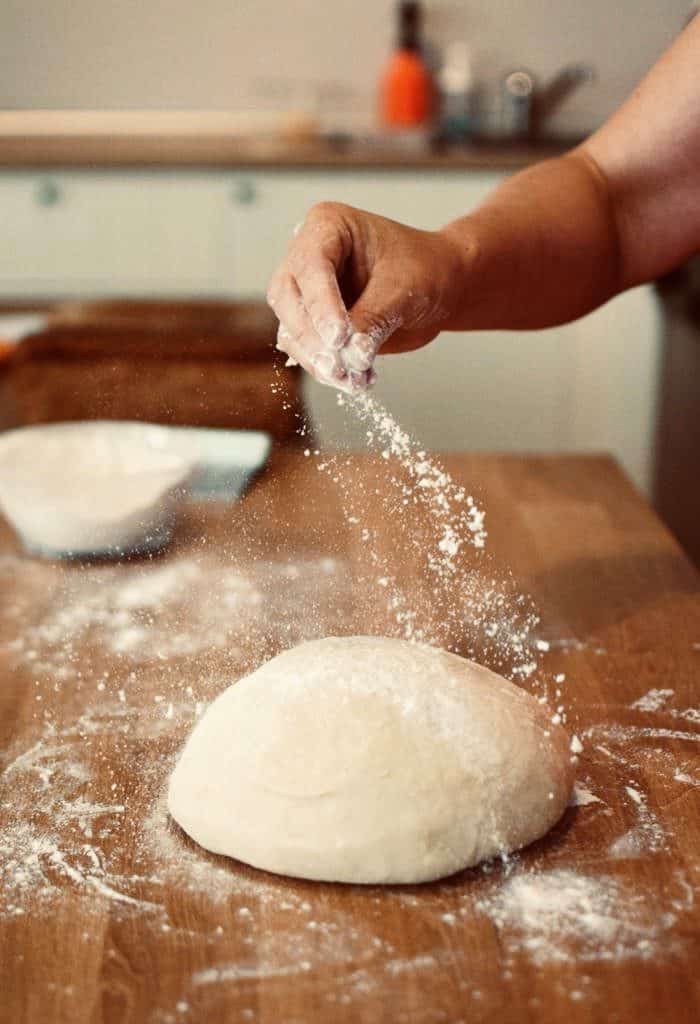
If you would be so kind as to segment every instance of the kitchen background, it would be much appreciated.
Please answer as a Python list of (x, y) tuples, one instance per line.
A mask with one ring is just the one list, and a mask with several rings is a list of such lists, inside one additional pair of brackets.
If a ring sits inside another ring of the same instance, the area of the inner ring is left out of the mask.
[[(96, 3), (92, 0), (5, 0), (0, 7), (0, 106), (7, 108), (171, 108), (232, 109), (289, 106), (290, 99), (304, 106), (320, 91), (323, 106), (366, 123), (373, 113), (377, 77), (395, 38), (393, 0), (291, 0), (208, 0), (195, 4), (185, 0), (145, 3), (141, 0)], [(572, 96), (551, 125), (564, 134), (583, 134), (596, 126), (621, 101), (682, 26), (692, 9), (688, 0), (530, 0), (447, 0), (426, 3), (426, 37), (439, 49), (455, 38), (468, 42), (479, 78), (494, 85), (509, 68), (523, 65), (545, 78), (569, 62), (591, 62), (598, 80)]]
[[(259, 299), (293, 227), (314, 200), (338, 199), (424, 227), (435, 227), (468, 210), (506, 174), (591, 131), (619, 104), (692, 13), (687, 0), (561, 0), (428, 3), (424, 5), (428, 60), (437, 68), (450, 41), (466, 42), (469, 87), (478, 92), (483, 132), (490, 137), (433, 159), (429, 147), (389, 145), (376, 130), (376, 85), (395, 42), (395, 4), (390, 0), (243, 2), (94, 3), (87, 0), (5, 1), (0, 8), (0, 219), (4, 227), (0, 265), (0, 301), (7, 310), (38, 308), (47, 300), (123, 297)], [(523, 337), (506, 332), (445, 336), (427, 350), (381, 363), (378, 393), (405, 426), (433, 448), (558, 451), (609, 450), (616, 455), (636, 484), (657, 501), (673, 527), (677, 503), (685, 507), (677, 531), (690, 550), (700, 553), (687, 486), (688, 459), (658, 466), (669, 436), (695, 437), (695, 429), (668, 423), (674, 409), (671, 326), (684, 318), (673, 283), (662, 298), (653, 286), (637, 289), (575, 324)], [(527, 69), (541, 86), (571, 64), (586, 68), (586, 76), (553, 107), (537, 138), (501, 148), (503, 79), (514, 68)], [(333, 393), (304, 380), (305, 399), (324, 444), (362, 447), (364, 429), (338, 410)], [(53, 119), (41, 111), (87, 110), (104, 113)], [(328, 141), (327, 134), (346, 136), (341, 148)]]

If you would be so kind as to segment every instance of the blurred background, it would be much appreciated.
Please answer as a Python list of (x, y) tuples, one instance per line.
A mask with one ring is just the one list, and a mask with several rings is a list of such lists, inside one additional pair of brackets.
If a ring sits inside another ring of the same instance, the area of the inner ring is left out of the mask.
[[(266, 285), (294, 227), (314, 201), (340, 200), (425, 228), (439, 226), (474, 207), (507, 173), (564, 150), (599, 126), (695, 12), (685, 0), (560, 0), (398, 3), (393, 0), (200, 1), (95, 3), (84, 0), (4, 1), (0, 9), (0, 353), (0, 425), (103, 416), (265, 429), (280, 442), (297, 443), (298, 415), (309, 415), (317, 439), (326, 446), (363, 447), (363, 429), (337, 407), (334, 394), (273, 362), (274, 322), (262, 303)], [(699, 561), (700, 311), (695, 268), (690, 264), (661, 283), (634, 290), (573, 325), (527, 335), (499, 332), (444, 336), (424, 351), (380, 362), (378, 393), (406, 429), (434, 450), (609, 451), (656, 506), (690, 553)]]

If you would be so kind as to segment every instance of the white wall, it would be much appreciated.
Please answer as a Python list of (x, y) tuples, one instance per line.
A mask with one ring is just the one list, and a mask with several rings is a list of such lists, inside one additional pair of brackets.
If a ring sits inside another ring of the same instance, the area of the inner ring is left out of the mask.
[[(368, 113), (372, 110), (374, 82), (392, 37), (392, 0), (198, 0), (2, 0), (0, 7), (0, 107), (211, 108), (272, 107), (303, 103), (311, 85), (324, 85), (325, 107)], [(523, 64), (545, 78), (564, 62), (586, 60), (598, 69), (599, 80), (573, 96), (558, 124), (567, 130), (584, 132), (599, 123), (624, 96), (682, 25), (690, 6), (688, 0), (472, 0), (427, 3), (432, 36), (439, 42), (452, 38), (470, 39), (483, 76), (494, 83), (506, 68)]]

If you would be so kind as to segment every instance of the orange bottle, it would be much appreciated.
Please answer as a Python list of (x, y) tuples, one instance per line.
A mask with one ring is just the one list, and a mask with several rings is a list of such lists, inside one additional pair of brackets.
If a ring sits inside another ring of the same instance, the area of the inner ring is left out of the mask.
[(431, 75), (421, 53), (421, 28), (422, 12), (420, 3), (410, 0), (403, 0), (399, 5), (399, 35), (397, 48), (391, 55), (380, 84), (380, 117), (383, 127), (392, 130), (409, 130), (426, 126), (430, 120), (433, 104), (433, 85)]

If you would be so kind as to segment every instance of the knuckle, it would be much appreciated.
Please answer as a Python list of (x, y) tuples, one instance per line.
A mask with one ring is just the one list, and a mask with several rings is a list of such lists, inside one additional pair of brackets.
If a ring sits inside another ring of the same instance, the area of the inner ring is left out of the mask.
[(341, 204), (331, 201), (324, 200), (313, 204), (307, 214), (307, 220), (316, 220), (320, 219), (324, 220), (337, 218), (343, 208)]

